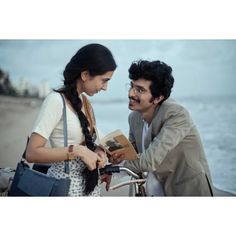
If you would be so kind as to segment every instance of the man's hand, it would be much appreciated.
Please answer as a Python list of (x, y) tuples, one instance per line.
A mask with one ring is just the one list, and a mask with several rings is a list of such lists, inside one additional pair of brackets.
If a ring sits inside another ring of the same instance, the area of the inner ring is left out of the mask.
[(101, 183), (105, 182), (106, 184), (106, 191), (108, 191), (110, 186), (112, 175), (107, 174), (103, 174), (101, 177)]
[(113, 164), (113, 165), (118, 164), (119, 164), (123, 161), (124, 157), (124, 153), (119, 153), (121, 152), (114, 151), (114, 153), (113, 151), (109, 157), (109, 162)]

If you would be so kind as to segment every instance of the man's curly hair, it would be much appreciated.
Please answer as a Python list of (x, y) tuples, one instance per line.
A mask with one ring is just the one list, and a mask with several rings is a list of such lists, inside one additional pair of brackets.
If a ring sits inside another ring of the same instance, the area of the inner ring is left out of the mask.
[(129, 78), (134, 81), (142, 78), (143, 79), (148, 80), (152, 82), (150, 88), (151, 93), (153, 97), (154, 98), (158, 97), (162, 95), (164, 98), (160, 103), (160, 104), (170, 96), (172, 87), (174, 83), (174, 79), (172, 75), (172, 68), (163, 62), (159, 61), (154, 61), (140, 60), (132, 63), (128, 71), (129, 71)]

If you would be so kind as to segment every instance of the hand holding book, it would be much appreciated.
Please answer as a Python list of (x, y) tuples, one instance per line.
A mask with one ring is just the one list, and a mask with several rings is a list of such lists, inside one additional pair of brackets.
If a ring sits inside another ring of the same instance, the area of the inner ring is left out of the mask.
[(111, 132), (101, 139), (101, 147), (102, 147), (106, 150), (108, 158), (111, 157), (112, 157), (120, 161), (120, 162), (123, 160), (134, 160), (138, 158), (137, 152), (135, 150), (133, 146), (130, 142), (121, 131), (122, 130), (116, 130), (112, 132)]
[(114, 151), (108, 158), (110, 163), (112, 163), (112, 165), (116, 165), (120, 164), (124, 159), (125, 161), (124, 157), (125, 158), (123, 153), (117, 153), (117, 151)]

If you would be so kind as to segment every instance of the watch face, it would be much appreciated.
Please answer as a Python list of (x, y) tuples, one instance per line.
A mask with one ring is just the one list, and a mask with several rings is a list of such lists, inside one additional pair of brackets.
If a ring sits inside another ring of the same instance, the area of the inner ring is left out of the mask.
[(71, 152), (69, 153), (73, 152), (73, 145), (69, 145), (68, 150), (68, 152)]
[(73, 151), (74, 145), (69, 145), (68, 149), (67, 158), (69, 160), (71, 160), (75, 159)]

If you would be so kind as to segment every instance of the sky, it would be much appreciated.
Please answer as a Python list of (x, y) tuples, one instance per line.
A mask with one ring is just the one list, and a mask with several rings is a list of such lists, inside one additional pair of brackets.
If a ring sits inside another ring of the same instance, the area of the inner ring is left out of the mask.
[(192, 96), (225, 95), (236, 95), (235, 89), (236, 81), (236, 40), (120, 40), (94, 40), (0, 40), (0, 68), (9, 73), (13, 84), (18, 87), (21, 77), (29, 80), (32, 85), (36, 85), (44, 80), (48, 80), (51, 88), (61, 87), (62, 83), (62, 73), (66, 64), (79, 48), (89, 43), (100, 43), (108, 47), (113, 54), (118, 66), (108, 87), (108, 92), (97, 95), (101, 98), (120, 98), (128, 93), (125, 88), (125, 84), (129, 82), (128, 75), (128, 68), (133, 61), (141, 59), (150, 60), (159, 60), (163, 61), (172, 67), (175, 80), (173, 92), (173, 96), (180, 97)]

